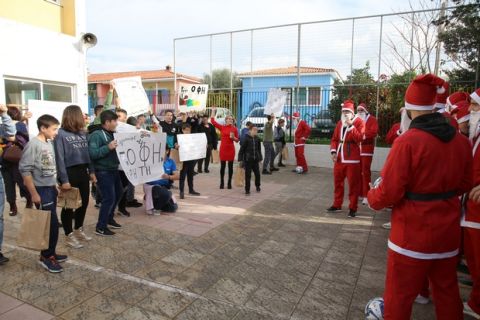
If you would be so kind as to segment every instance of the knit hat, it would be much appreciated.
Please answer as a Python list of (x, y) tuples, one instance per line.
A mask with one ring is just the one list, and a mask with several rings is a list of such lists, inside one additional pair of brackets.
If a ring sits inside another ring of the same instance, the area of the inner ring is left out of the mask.
[(432, 74), (424, 74), (416, 77), (411, 83), (408, 87), (405, 96), (405, 107), (407, 110), (426, 111), (433, 110), (437, 94), (443, 94), (446, 90), (444, 86), (445, 82), (444, 80)]
[(341, 105), (342, 108), (341, 111), (349, 111), (353, 113), (355, 113), (355, 111), (354, 102), (351, 100), (345, 100)]
[(365, 103), (360, 103), (357, 107), (357, 111), (358, 113), (359, 109), (363, 109), (366, 113), (370, 113), (369, 112)]
[(464, 100), (465, 101), (461, 101), (456, 104), (456, 115), (457, 121), (459, 124), (464, 122), (469, 121), (470, 117), (470, 113), (469, 108), (470, 103), (469, 102)]
[(440, 93), (436, 95), (436, 102), (434, 106), (435, 109), (444, 109), (446, 106), (446, 101), (449, 95), (449, 83), (447, 82), (445, 82), (443, 86), (445, 88), (445, 92), (444, 93)]
[(478, 104), (480, 104), (480, 88), (478, 88), (478, 89), (471, 93), (470, 97), (471, 99), (472, 100)]
[(462, 92), (458, 91), (448, 96), (448, 97), (446, 101), (447, 108), (448, 108), (450, 112), (454, 110), (454, 106), (459, 102), (461, 101), (465, 101), (465, 100), (469, 102), (470, 101), (470, 97), (468, 93), (466, 92)]

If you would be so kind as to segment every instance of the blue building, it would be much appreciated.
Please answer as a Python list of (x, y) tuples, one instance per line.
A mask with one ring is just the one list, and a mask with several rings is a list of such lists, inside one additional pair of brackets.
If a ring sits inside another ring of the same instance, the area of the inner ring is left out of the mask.
[(296, 91), (297, 83), (297, 66), (281, 68), (262, 70), (238, 74), (238, 76), (242, 81), (242, 90), (238, 113), (241, 119), (246, 118), (253, 109), (263, 107), (267, 101), (268, 92), (270, 88), (280, 88), (288, 92), (288, 96), (284, 111), (286, 116), (298, 114), (309, 122), (323, 114), (328, 113), (328, 105), (331, 98), (331, 90), (333, 87), (334, 80), (340, 77), (334, 69), (311, 67), (300, 67), (300, 85), (298, 106), (296, 105), (297, 101)]

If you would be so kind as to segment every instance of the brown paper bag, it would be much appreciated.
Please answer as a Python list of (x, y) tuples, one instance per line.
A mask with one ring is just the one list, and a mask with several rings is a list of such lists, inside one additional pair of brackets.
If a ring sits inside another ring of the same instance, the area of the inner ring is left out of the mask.
[(18, 233), (17, 242), (18, 246), (36, 250), (46, 250), (49, 246), (50, 223), (51, 219), (51, 212), (42, 210), (30, 209), (24, 209), (23, 211), (21, 225)]
[(287, 147), (283, 147), (282, 152), (282, 161), (285, 160), (285, 161), (288, 160), (289, 156), (288, 149)]
[(81, 207), (82, 205), (82, 201), (80, 193), (78, 188), (73, 188), (69, 190), (62, 190), (59, 194), (57, 200), (57, 206), (60, 207), (67, 209), (71, 209), (75, 210)]
[(243, 167), (237, 166), (234, 175), (234, 183), (236, 187), (244, 187), (245, 185), (245, 171)]
[(212, 154), (211, 159), (212, 163), (217, 164), (220, 162), (219, 155), (219, 151), (217, 150), (212, 150)]

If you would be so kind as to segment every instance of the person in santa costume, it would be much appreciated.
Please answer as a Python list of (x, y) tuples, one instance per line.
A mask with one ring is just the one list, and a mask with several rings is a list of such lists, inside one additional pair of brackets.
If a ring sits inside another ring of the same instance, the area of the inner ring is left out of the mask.
[(363, 139), (360, 146), (361, 166), (362, 184), (362, 191), (361, 195), (363, 198), (363, 204), (368, 206), (368, 202), (366, 198), (369, 189), (369, 185), (371, 182), (371, 166), (374, 153), (375, 139), (378, 134), (378, 122), (376, 118), (369, 113), (367, 107), (365, 103), (360, 103), (357, 107), (357, 116), (364, 121), (365, 126), (365, 130), (364, 134)]
[(467, 202), (465, 211), (460, 224), (463, 228), (463, 239), (464, 253), (470, 274), (473, 282), (473, 286), (468, 301), (464, 303), (464, 313), (470, 315), (476, 319), (480, 319), (480, 147), (479, 149), (480, 141), (479, 131), (480, 107), (480, 89), (478, 89), (470, 95), (471, 101), (469, 108), (470, 112), (469, 137), (473, 144), (473, 155), (474, 159), (473, 166), (473, 178), (475, 187), (471, 191)]
[(402, 134), (402, 126), (404, 131), (408, 130), (408, 127), (405, 128), (405, 126), (410, 124), (410, 121), (407, 122), (409, 123), (405, 123), (405, 119), (408, 119), (405, 108), (401, 107), (403, 108), (400, 108), (399, 112), (401, 116), (401, 122), (394, 123), (388, 132), (385, 140), (387, 144), (392, 145), (393, 145), (394, 141)]
[(408, 131), (404, 133), (395, 141), (381, 173), (381, 182), (368, 193), (369, 206), (376, 211), (392, 205), (392, 227), (388, 243), (387, 271), (384, 298), (384, 320), (405, 320), (411, 317), (412, 305), (428, 278), (435, 303), (436, 320), (452, 320), (463, 319), (463, 306), (460, 297), (456, 273), (461, 235), (460, 224), (460, 195), (470, 190), (472, 183), (472, 158), (470, 142), (445, 120), (442, 115), (433, 111), (437, 91), (442, 94), (444, 80), (431, 74), (417, 76), (409, 86), (405, 95), (405, 107), (409, 116), (412, 120)]
[(308, 166), (304, 155), (305, 145), (306, 141), (310, 135), (311, 131), (310, 127), (305, 120), (301, 119), (298, 123), (298, 125), (295, 131), (295, 139), (294, 144), (297, 167), (301, 167), (302, 171), (293, 170), (293, 172), (299, 173), (299, 174), (308, 172)]
[(456, 104), (456, 111), (457, 109), (456, 115), (457, 119), (456, 120), (458, 124), (458, 128), (459, 132), (463, 134), (464, 136), (469, 137), (469, 131), (470, 109), (470, 102), (466, 101), (461, 101)]
[(358, 207), (358, 199), (361, 193), (361, 186), (362, 182), (361, 175), (361, 168), (360, 143), (364, 140), (365, 128), (364, 120), (354, 114), (354, 102), (350, 100), (346, 100), (342, 105), (342, 118), (337, 124), (331, 142), (331, 154), (334, 165), (334, 203), (326, 212), (336, 212), (341, 211), (344, 195), (344, 182), (346, 177), (349, 187), (349, 212), (348, 217), (355, 217)]
[(449, 120), (451, 125), (458, 129), (458, 124), (455, 118), (446, 110), (447, 104), (447, 100), (449, 96), (449, 83), (447, 82), (446, 81), (444, 85), (445, 91), (436, 95), (436, 102), (434, 106), (435, 111), (441, 114)]

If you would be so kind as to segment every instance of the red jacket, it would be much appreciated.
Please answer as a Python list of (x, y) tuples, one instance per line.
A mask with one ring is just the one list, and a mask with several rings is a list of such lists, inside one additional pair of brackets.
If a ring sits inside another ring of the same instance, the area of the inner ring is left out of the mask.
[(400, 136), (400, 123), (396, 123), (395, 122), (389, 131), (386, 136), (386, 143), (392, 145), (396, 139)]
[[(236, 127), (232, 125), (221, 125), (216, 122), (214, 118), (211, 118), (211, 123), (220, 131), (221, 135), (221, 142), (219, 154), (220, 161), (234, 161), (235, 157), (235, 147), (234, 142), (238, 142), (239, 138), (238, 131)], [(230, 134), (232, 131), (234, 134), (234, 139), (230, 138)]]
[(303, 146), (310, 135), (311, 131), (311, 129), (308, 125), (304, 120), (301, 120), (298, 124), (298, 125), (295, 132), (295, 146)]
[(348, 127), (344, 127), (342, 121), (338, 122), (333, 135), (331, 142), (331, 152), (337, 152), (337, 161), (344, 164), (353, 163), (360, 163), (360, 144), (363, 140), (365, 129), (363, 120), (355, 116), (352, 126)]
[[(471, 228), (480, 229), (480, 203), (474, 202), (468, 199), (466, 207), (465, 214), (462, 218), (462, 226)], [(474, 140), (473, 151), (473, 185), (476, 186), (480, 185), (480, 137), (478, 137)]]
[[(392, 218), (392, 227), (388, 244), (389, 248), (397, 253), (418, 259), (436, 259), (453, 257), (458, 254), (461, 236), (460, 223), (460, 201), (458, 196), (470, 190), (472, 183), (472, 163), (471, 148), (468, 139), (455, 131), (452, 141), (445, 142), (432, 134), (416, 128), (411, 128), (395, 141), (381, 173), (382, 181), (378, 187), (368, 192), (368, 201), (371, 208), (378, 210), (386, 207), (393, 206)], [(407, 192), (412, 193), (416, 196), (449, 193), (453, 196), (444, 195), (442, 200), (432, 200), (428, 201), (412, 200), (412, 195), (408, 196)]]
[(459, 128), (457, 120), (449, 113), (448, 112), (445, 112), (441, 113), (444, 117), (450, 120), (450, 124), (458, 130)]
[(363, 140), (360, 147), (361, 149), (361, 156), (373, 156), (374, 153), (375, 139), (377, 137), (378, 131), (378, 123), (377, 119), (373, 116), (369, 114), (368, 113), (365, 123), (365, 131), (364, 135)]

